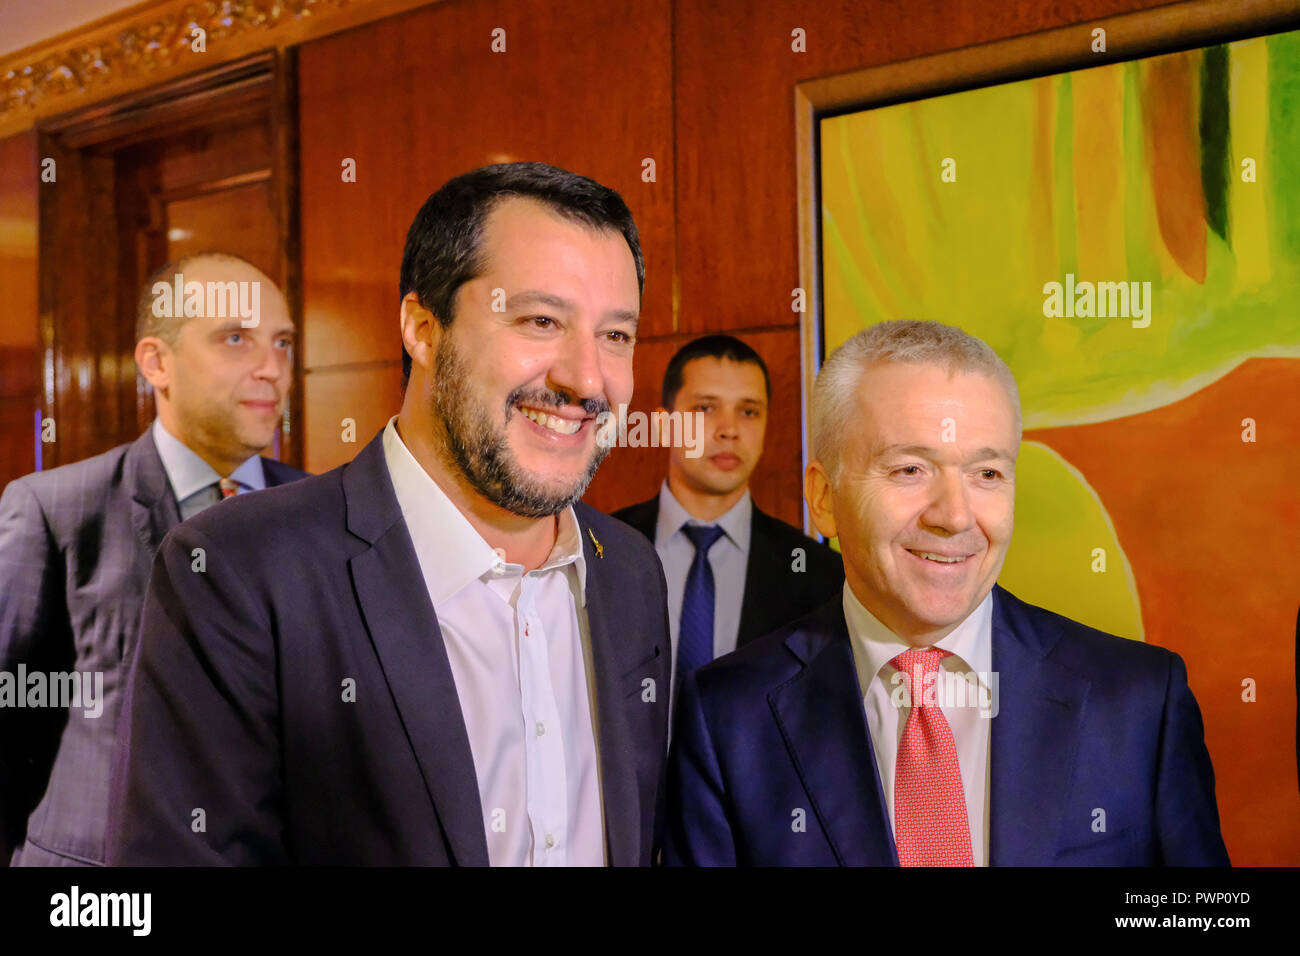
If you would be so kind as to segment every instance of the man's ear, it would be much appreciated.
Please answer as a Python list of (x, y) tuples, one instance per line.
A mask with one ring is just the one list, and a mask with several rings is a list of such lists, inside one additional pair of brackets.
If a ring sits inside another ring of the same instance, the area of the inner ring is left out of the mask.
[(815, 460), (807, 466), (804, 482), (804, 495), (813, 524), (821, 534), (828, 538), (837, 537), (837, 527), (834, 515), (832, 486), (827, 472), (819, 460)]
[(169, 387), (174, 368), (174, 353), (170, 346), (161, 338), (149, 336), (139, 340), (135, 345), (134, 359), (141, 374), (157, 392), (162, 391)]
[(399, 312), (400, 333), (406, 350), (411, 357), (413, 367), (418, 367), (428, 376), (432, 369), (439, 338), (444, 329), (434, 314), (421, 304), (416, 293), (410, 292), (402, 299)]

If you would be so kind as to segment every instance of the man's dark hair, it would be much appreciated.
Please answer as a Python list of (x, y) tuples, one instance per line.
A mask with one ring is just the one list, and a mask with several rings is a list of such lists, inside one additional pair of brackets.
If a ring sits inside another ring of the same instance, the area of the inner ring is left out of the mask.
[[(482, 227), (495, 203), (514, 196), (540, 201), (561, 216), (595, 229), (621, 232), (635, 261), (639, 292), (644, 290), (644, 262), (633, 215), (618, 193), (586, 177), (541, 162), (522, 162), (481, 167), (451, 179), (430, 196), (416, 215), (407, 234), (400, 273), (400, 297), (412, 292), (445, 328), (453, 323), (456, 294), (462, 284), (480, 275), (485, 268), (481, 248)], [(403, 343), (402, 360), (404, 385), (409, 379), (412, 360)]]
[(671, 410), (676, 397), (683, 384), (685, 366), (695, 359), (711, 357), (741, 363), (757, 364), (763, 373), (767, 400), (771, 401), (771, 383), (767, 366), (759, 354), (745, 342), (730, 335), (719, 334), (698, 338), (684, 345), (671, 359), (664, 374), (661, 396), (663, 408)]

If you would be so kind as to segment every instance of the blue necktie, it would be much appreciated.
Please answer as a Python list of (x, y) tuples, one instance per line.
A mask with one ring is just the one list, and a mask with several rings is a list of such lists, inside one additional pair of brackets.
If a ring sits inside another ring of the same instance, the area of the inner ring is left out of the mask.
[(707, 553), (723, 534), (723, 530), (716, 526), (684, 525), (682, 530), (694, 545), (696, 552), (688, 573), (684, 591), (677, 652), (676, 679), (678, 686), (685, 676), (713, 660), (715, 586)]

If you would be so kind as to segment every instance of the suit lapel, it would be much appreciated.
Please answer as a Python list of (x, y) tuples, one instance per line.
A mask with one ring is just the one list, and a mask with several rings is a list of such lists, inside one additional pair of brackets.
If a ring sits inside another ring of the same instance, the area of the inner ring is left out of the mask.
[(995, 587), (991, 663), (998, 676), (998, 710), (990, 731), (990, 865), (1047, 865), (1053, 862), (1083, 715), (1090, 685), (1088, 680), (1050, 660), (1050, 649), (1060, 635), (1039, 632), (1004, 589)]
[(816, 814), (840, 865), (859, 866), (897, 865), (897, 859), (858, 682), (846, 625), (838, 597), (817, 613), (817, 629), (797, 632), (788, 638), (785, 645), (806, 665), (794, 678), (768, 694), (769, 703)]
[(615, 516), (640, 532), (654, 544), (656, 536), (659, 507), (659, 500), (657, 495), (652, 499), (629, 507), (619, 512)]
[(489, 862), (482, 810), (471, 749), (447, 653), (406, 526), (399, 509), (384, 456), (381, 432), (346, 468), (342, 477), (349, 530), (372, 546), (349, 560), (358, 603), (454, 861), (462, 865), (486, 866)]
[(751, 531), (742, 602), (742, 611), (737, 636), (737, 647), (743, 646), (784, 622), (772, 620), (772, 597), (782, 593), (782, 588), (789, 585), (775, 573), (774, 559), (785, 560), (775, 553), (773, 542), (768, 534), (759, 509), (754, 505), (751, 518)]
[(610, 864), (614, 866), (635, 866), (640, 864), (640, 840), (641, 798), (636, 770), (637, 756), (634, 732), (628, 720), (628, 706), (644, 707), (639, 696), (631, 692), (639, 688), (642, 675), (636, 668), (641, 661), (636, 652), (645, 649), (634, 642), (616, 639), (627, 632), (622, 626), (617, 583), (597, 552), (590, 527), (583, 519), (582, 507), (575, 507), (586, 560), (586, 608), (591, 649), (600, 757), (602, 800)]
[(274, 487), (292, 482), (306, 476), (302, 472), (276, 460), (262, 457), (261, 461), (266, 488)]
[(151, 426), (132, 444), (125, 456), (124, 468), (132, 497), (131, 510), (131, 523), (138, 539), (147, 550), (147, 567), (151, 565), (162, 539), (170, 529), (180, 521), (179, 509), (170, 487), (162, 461), (153, 439)]

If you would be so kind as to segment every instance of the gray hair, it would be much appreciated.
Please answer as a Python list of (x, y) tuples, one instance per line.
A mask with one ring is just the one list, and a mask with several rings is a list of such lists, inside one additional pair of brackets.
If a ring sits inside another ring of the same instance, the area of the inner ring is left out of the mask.
[(864, 372), (871, 363), (879, 361), (942, 366), (953, 372), (985, 374), (1000, 382), (1006, 390), (1014, 408), (1017, 443), (1021, 438), (1023, 427), (1018, 389), (1014, 377), (1005, 362), (982, 340), (958, 328), (931, 321), (897, 320), (878, 323), (854, 335), (838, 347), (826, 360), (816, 379), (812, 402), (810, 435), (812, 456), (823, 464), (832, 480), (838, 479), (842, 438), (851, 427), (856, 411), (854, 397)]

